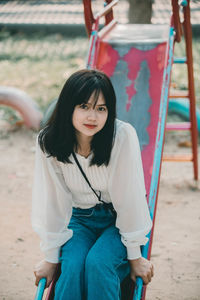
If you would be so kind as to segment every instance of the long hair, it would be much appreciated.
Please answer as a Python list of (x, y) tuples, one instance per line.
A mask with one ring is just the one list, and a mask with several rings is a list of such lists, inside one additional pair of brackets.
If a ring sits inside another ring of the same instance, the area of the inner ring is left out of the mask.
[(97, 165), (99, 166), (103, 164), (108, 165), (110, 158), (113, 143), (114, 135), (116, 112), (116, 96), (110, 79), (102, 72), (95, 70), (89, 70), (85, 69), (76, 72), (70, 76), (64, 85), (59, 97), (55, 108), (51, 116), (44, 129), (39, 134), (39, 144), (43, 152), (50, 156), (56, 157), (58, 161), (65, 163), (71, 163), (69, 157), (76, 148), (77, 150), (77, 142), (75, 132), (72, 122), (72, 117), (75, 106), (88, 102), (91, 95), (94, 93), (95, 99), (95, 103), (97, 102), (100, 92), (103, 94), (108, 111), (108, 116), (105, 124), (103, 128), (93, 136), (91, 143), (91, 149), (93, 152), (93, 156), (90, 165)]

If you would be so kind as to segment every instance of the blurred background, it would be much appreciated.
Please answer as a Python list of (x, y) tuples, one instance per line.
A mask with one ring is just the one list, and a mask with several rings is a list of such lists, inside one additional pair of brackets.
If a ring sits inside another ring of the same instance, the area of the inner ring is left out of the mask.
[[(8, 1), (2, 0), (0, 6), (0, 85), (5, 86), (12, 86), (23, 90), (37, 102), (42, 110), (46, 109), (47, 104), (57, 97), (61, 87), (68, 76), (76, 70), (86, 67), (85, 65), (89, 44), (85, 29), (83, 11), (83, 5), (81, 0), (70, 0), (66, 1), (50, 0)], [(171, 11), (171, 1), (159, 0), (120, 0), (119, 4), (114, 9), (114, 14), (117, 20), (121, 23), (169, 23)], [(200, 107), (200, 16), (200, 1), (191, 0), (191, 10), (193, 34), (193, 47), (195, 82), (197, 103)], [(172, 75), (172, 84), (182, 90), (186, 89), (187, 83), (187, 79), (186, 66), (174, 65)], [(0, 106), (0, 118), (14, 123), (21, 117), (10, 108)], [(185, 50), (184, 42), (175, 46), (175, 56), (184, 56)], [(100, 11), (103, 6), (103, 1), (99, 0), (93, 0), (92, 3), (94, 12)]]
[[(38, 105), (40, 110), (44, 112), (51, 101), (57, 99), (64, 82), (75, 71), (85, 67), (89, 41), (85, 30), (82, 1), (74, 0), (29, 0), (25, 1), (0, 0), (0, 86), (15, 87), (27, 93)], [(0, 251), (1, 268), (0, 277), (0, 300), (22, 300), (33, 299), (35, 291), (33, 270), (36, 263), (43, 258), (39, 248), (39, 239), (31, 229), (31, 193), (33, 177), (36, 132), (28, 129), (23, 124), (22, 119), (18, 112), (7, 106), (0, 105), (0, 234), (1, 238)], [(199, 252), (200, 248), (200, 189), (193, 179), (192, 163), (162, 163), (162, 169), (153, 246), (151, 258), (155, 267), (155, 276), (147, 291), (147, 300), (199, 300), (200, 290), (199, 280), (200, 276)], [(169, 23), (171, 11), (171, 0), (120, 0), (118, 5), (114, 9), (114, 14), (119, 23)], [(191, 16), (193, 36), (193, 49), (195, 84), (197, 105), (200, 109), (200, 1), (191, 0)], [(168, 132), (165, 137), (165, 149), (169, 149), (171, 153), (178, 151), (189, 152), (191, 145), (189, 132)], [(173, 65), (172, 78), (172, 88), (183, 91), (187, 89), (187, 74), (186, 65)], [(185, 46), (183, 41), (175, 46), (175, 56), (181, 57), (185, 55)], [(92, 0), (93, 10), (97, 12), (103, 7), (103, 0)], [(169, 120), (180, 117), (169, 115)]]

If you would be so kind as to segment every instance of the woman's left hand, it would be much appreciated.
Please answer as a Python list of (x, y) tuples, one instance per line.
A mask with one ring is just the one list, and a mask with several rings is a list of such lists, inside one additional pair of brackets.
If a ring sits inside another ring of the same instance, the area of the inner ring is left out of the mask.
[(151, 283), (151, 279), (154, 275), (154, 271), (153, 264), (148, 260), (142, 257), (139, 258), (134, 260), (129, 260), (130, 265), (131, 269), (131, 278), (134, 282), (136, 281), (136, 277), (138, 277), (138, 276), (142, 278), (145, 285), (147, 285), (150, 281)]

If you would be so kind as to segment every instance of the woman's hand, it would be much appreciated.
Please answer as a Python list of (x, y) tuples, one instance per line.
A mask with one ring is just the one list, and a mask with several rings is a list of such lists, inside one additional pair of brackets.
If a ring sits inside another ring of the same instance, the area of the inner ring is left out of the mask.
[(48, 262), (43, 260), (44, 261), (39, 262), (35, 267), (34, 272), (36, 278), (35, 283), (36, 286), (38, 286), (38, 284), (41, 278), (46, 278), (46, 288), (49, 287), (50, 284), (53, 278), (57, 265), (58, 264)]
[(139, 258), (134, 260), (129, 260), (130, 265), (131, 269), (131, 278), (134, 282), (136, 281), (136, 277), (138, 277), (138, 276), (142, 278), (145, 285), (147, 285), (150, 281), (151, 283), (151, 279), (154, 275), (154, 271), (152, 263), (148, 260), (142, 257)]

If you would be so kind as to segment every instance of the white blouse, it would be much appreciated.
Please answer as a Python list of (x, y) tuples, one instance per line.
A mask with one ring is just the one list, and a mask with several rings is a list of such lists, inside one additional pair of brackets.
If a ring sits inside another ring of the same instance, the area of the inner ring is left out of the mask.
[[(151, 228), (152, 224), (145, 196), (146, 194), (140, 149), (136, 131), (130, 124), (116, 120), (116, 132), (115, 139), (111, 154), (111, 158), (108, 166), (89, 166), (92, 154), (87, 158), (77, 154), (77, 157), (94, 190), (101, 191), (103, 202), (112, 202), (113, 206), (117, 213), (116, 226), (120, 231), (122, 242), (127, 248), (128, 259), (138, 259), (141, 255), (140, 246), (145, 245), (148, 240), (146, 236)], [(32, 217), (32, 224), (33, 228), (39, 235), (41, 239), (41, 249), (45, 255), (45, 260), (56, 264), (59, 260), (60, 247), (72, 237), (73, 233), (68, 227), (72, 212), (72, 207), (87, 208), (94, 206), (98, 203), (98, 199), (89, 187), (71, 155), (70, 159), (74, 164), (65, 164), (52, 157), (47, 157), (42, 151), (36, 141), (36, 153), (35, 172), (33, 190)]]

